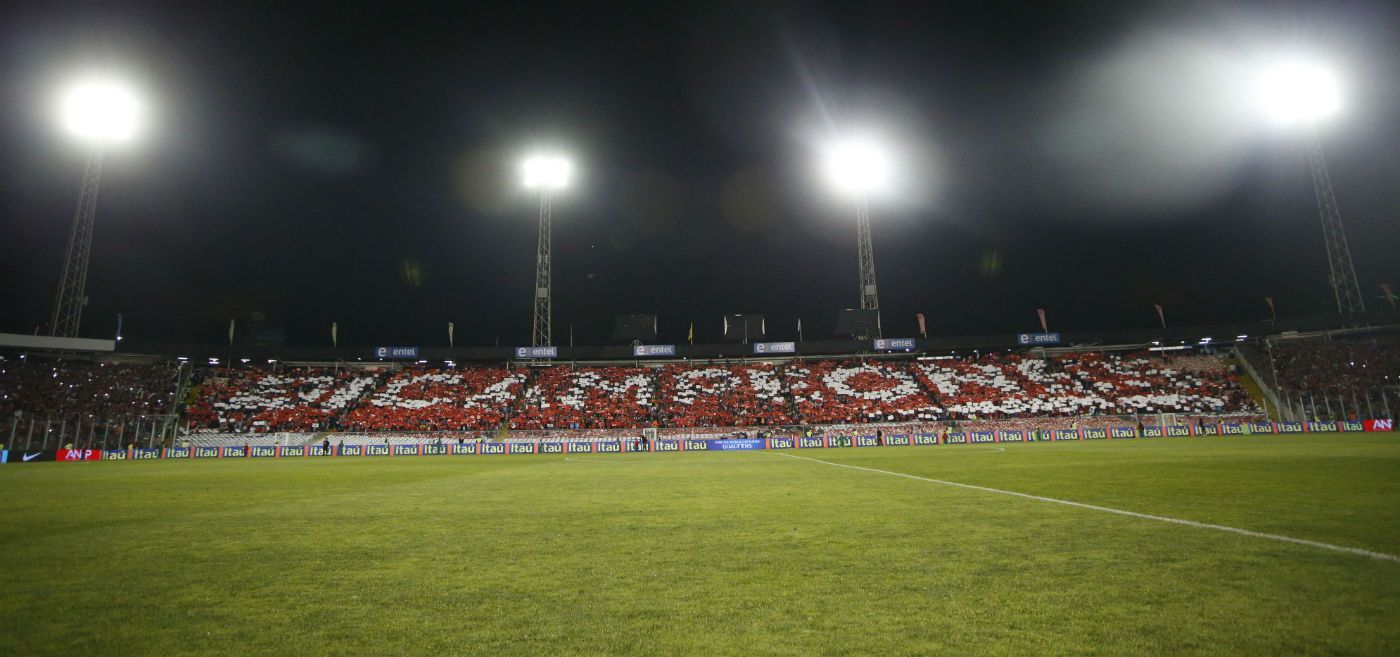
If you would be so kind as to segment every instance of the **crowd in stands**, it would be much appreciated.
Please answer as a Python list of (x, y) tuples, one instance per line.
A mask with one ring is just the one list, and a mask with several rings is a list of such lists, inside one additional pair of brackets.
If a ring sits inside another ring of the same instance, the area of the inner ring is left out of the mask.
[(296, 368), (275, 372), (253, 369), (230, 369), (209, 370), (199, 384), (198, 396), (187, 410), (187, 417), (194, 425), (205, 429), (238, 432), (300, 431), (338, 429), (343, 412), (360, 399), (377, 380), (373, 374), (317, 368)]
[(350, 411), (341, 425), (343, 429), (388, 431), (479, 430), (500, 426), (525, 383), (525, 375), (500, 368), (474, 368), (439, 370), (423, 368), (411, 368), (389, 375), (366, 400)]
[[(946, 359), (805, 360), (782, 363), (674, 363), (651, 367), (411, 367), (378, 370), (316, 367), (219, 367), (197, 370), (183, 410), (186, 428), (196, 433), (408, 432), (589, 431), (649, 427), (681, 430), (840, 424), (965, 422), (992, 419), (1164, 413), (1251, 412), (1255, 407), (1234, 376), (1212, 355), (1164, 359), (1157, 354), (1092, 352), (1049, 356), (1003, 353)], [(60, 408), (72, 414), (171, 413), (180, 370), (172, 365), (122, 365), (56, 360), (29, 363), (13, 358), (0, 361), (0, 419), (19, 411), (40, 412)], [(1381, 360), (1357, 360), (1359, 369), (1377, 368)], [(1355, 350), (1348, 356), (1375, 357)]]
[(1374, 389), (1393, 388), (1400, 386), (1400, 336), (1386, 335), (1325, 340), (1319, 339), (1275, 342), (1272, 347), (1274, 369), (1279, 385), (1283, 390), (1317, 395), (1332, 394), (1347, 394)]
[(906, 362), (898, 361), (859, 362), (851, 361), (817, 361), (790, 365), (785, 369), (785, 379), (794, 401), (798, 416), (807, 424), (850, 423), (936, 419), (942, 415), (941, 410), (917, 380)]
[(12, 357), (0, 357), (0, 420), (8, 421), (18, 413), (29, 417), (74, 418), (108, 420), (170, 413), (179, 378), (178, 366), (163, 364), (128, 364)]
[(662, 426), (691, 427), (771, 426), (795, 423), (790, 400), (785, 393), (776, 367), (768, 363), (754, 364), (697, 366), (668, 365), (658, 372), (658, 398), (667, 402), (658, 406), (653, 418)]
[(634, 367), (577, 367), (555, 366), (539, 369), (531, 386), (526, 390), (519, 412), (510, 419), (511, 429), (580, 429), (636, 427), (649, 425), (655, 382), (649, 369)]
[(957, 419), (1086, 416), (1111, 414), (1219, 412), (1249, 408), (1253, 403), (1231, 374), (1213, 357), (1169, 361), (1140, 353), (1128, 354), (1088, 352), (1044, 358), (1023, 354), (995, 353), (962, 360), (946, 360), (921, 363), (916, 371), (920, 381), (946, 403), (948, 418)]

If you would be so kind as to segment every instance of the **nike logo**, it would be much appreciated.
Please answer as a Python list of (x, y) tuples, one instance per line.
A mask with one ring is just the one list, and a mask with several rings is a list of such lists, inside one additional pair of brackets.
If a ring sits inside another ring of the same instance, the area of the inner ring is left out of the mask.
[(42, 452), (38, 453), (30, 454), (23, 454), (22, 457), (23, 462), (27, 462), (32, 460), (42, 455)]

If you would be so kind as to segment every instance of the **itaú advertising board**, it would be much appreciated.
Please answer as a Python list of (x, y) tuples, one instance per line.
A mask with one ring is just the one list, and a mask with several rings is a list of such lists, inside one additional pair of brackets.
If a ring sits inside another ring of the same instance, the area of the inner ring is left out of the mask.
[(654, 453), (853, 448), (877, 448), (910, 446), (973, 445), (1138, 438), (1295, 433), (1305, 427), (1309, 431), (1342, 429), (1356, 431), (1395, 431), (1389, 419), (1330, 423), (1283, 423), (1227, 422), (1177, 427), (1143, 427), (1140, 433), (1135, 427), (1062, 428), (1027, 431), (1020, 429), (986, 429), (932, 433), (874, 433), (870, 430), (797, 436), (775, 436), (764, 438), (716, 438), (658, 437), (647, 441), (640, 436), (620, 439), (483, 442), (337, 444), (327, 455), (319, 445), (299, 446), (234, 445), (112, 450), (14, 450), (0, 453), (0, 463), (168, 460), (175, 459), (301, 460), (346, 457), (365, 457), (395, 460), (405, 457), (432, 458), (452, 458), (466, 455), (509, 458), (522, 455), (565, 456), (572, 454)]

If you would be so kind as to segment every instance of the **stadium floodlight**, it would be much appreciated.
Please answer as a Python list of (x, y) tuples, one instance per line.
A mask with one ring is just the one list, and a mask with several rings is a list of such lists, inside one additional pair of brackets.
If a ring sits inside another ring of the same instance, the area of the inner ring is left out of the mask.
[[(890, 152), (879, 140), (866, 136), (840, 138), (823, 147), (821, 166), (826, 181), (836, 192), (855, 201), (857, 223), (860, 308), (878, 311), (879, 306), (867, 199), (874, 194), (889, 193), (894, 173), (894, 167)], [(876, 338), (881, 334), (877, 322)]]
[(1333, 290), (1339, 313), (1345, 315), (1365, 311), (1364, 300), (1361, 294), (1317, 129), (1319, 124), (1337, 115), (1343, 108), (1343, 90), (1339, 75), (1331, 68), (1316, 60), (1293, 56), (1279, 59), (1257, 69), (1254, 92), (1261, 111), (1276, 126), (1301, 129), (1305, 133), (1307, 153), (1324, 234), (1324, 243), (1329, 265), (1329, 283)]
[(831, 187), (842, 195), (860, 198), (875, 193), (888, 191), (893, 172), (890, 154), (877, 140), (867, 137), (855, 137), (835, 141), (824, 148), (822, 165), (823, 173)]
[(523, 183), (527, 189), (537, 190), (540, 195), (539, 229), (537, 247), (536, 280), (533, 297), (532, 346), (545, 347), (552, 345), (552, 316), (551, 265), (552, 261), (551, 192), (565, 188), (570, 184), (573, 171), (572, 163), (565, 157), (558, 155), (535, 155), (525, 159), (522, 165)]
[(70, 133), (81, 140), (101, 145), (130, 141), (140, 129), (144, 111), (143, 105), (132, 87), (114, 78), (93, 77), (82, 79), (72, 84), (63, 95), (60, 106), (61, 122)]
[(569, 185), (572, 174), (572, 163), (564, 157), (553, 155), (538, 155), (527, 158), (522, 165), (524, 187), (528, 189), (548, 190), (565, 188)]
[(1333, 70), (1317, 62), (1294, 58), (1283, 60), (1261, 68), (1256, 85), (1257, 100), (1263, 112), (1276, 124), (1286, 126), (1302, 124), (1312, 125), (1336, 115), (1342, 109), (1342, 90), (1339, 78)]
[(84, 175), (50, 327), (50, 335), (62, 337), (78, 337), (83, 309), (88, 304), (85, 289), (92, 239), (96, 200), (100, 183), (103, 147), (131, 141), (140, 130), (145, 108), (137, 94), (130, 85), (111, 77), (88, 76), (73, 83), (62, 94), (59, 104), (59, 121), (68, 132), (91, 148)]

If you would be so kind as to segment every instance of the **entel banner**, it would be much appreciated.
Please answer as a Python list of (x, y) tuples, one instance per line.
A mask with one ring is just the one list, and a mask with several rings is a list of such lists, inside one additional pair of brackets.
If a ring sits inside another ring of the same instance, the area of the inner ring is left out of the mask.
[(753, 353), (758, 354), (784, 354), (796, 352), (795, 342), (761, 342), (753, 344)]
[(1051, 333), (1025, 333), (1017, 335), (1017, 343), (1020, 345), (1055, 345), (1061, 343), (1061, 335), (1058, 331)]
[(881, 351), (902, 350), (915, 348), (915, 339), (911, 338), (899, 338), (895, 339), (874, 339), (874, 350)]
[(554, 346), (545, 346), (541, 347), (516, 347), (515, 354), (517, 358), (556, 358), (558, 354), (558, 348)]
[(401, 347), (389, 346), (387, 347), (375, 347), (374, 354), (375, 358), (402, 359), (419, 359), (420, 347)]
[(670, 345), (633, 345), (633, 357), (676, 356), (676, 345), (672, 344)]

